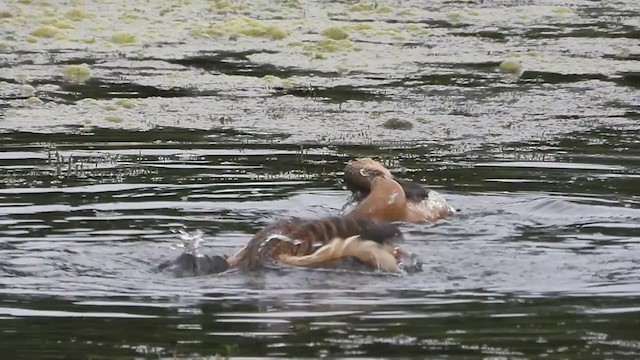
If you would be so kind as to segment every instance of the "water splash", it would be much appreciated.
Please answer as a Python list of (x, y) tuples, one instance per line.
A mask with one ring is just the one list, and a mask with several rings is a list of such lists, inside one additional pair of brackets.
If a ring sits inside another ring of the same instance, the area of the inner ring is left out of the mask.
[(198, 257), (204, 256), (198, 252), (199, 247), (204, 240), (202, 230), (198, 229), (191, 233), (188, 232), (183, 229), (171, 229), (172, 233), (178, 234), (181, 243), (177, 244), (171, 247), (174, 249), (182, 248), (184, 254), (192, 255)]
[(449, 215), (456, 214), (457, 210), (449, 204), (447, 200), (439, 193), (435, 191), (431, 190), (428, 193), (428, 197), (424, 204), (426, 208), (430, 211), (436, 211), (439, 209), (446, 209)]
[(345, 203), (340, 210), (339, 213), (340, 216), (344, 215), (350, 212), (355, 208), (358, 203), (358, 200), (355, 194), (351, 194)]
[(403, 257), (398, 264), (401, 270), (408, 274), (413, 273), (421, 272), (422, 270), (423, 263), (419, 257), (417, 253), (409, 253), (407, 257)]

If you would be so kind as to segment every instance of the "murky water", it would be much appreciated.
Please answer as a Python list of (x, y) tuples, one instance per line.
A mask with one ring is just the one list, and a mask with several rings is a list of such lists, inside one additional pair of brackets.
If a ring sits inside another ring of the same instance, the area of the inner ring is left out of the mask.
[[(488, 1), (394, 1), (371, 3), (304, 1), (160, 1), (142, 6), (133, 1), (7, 1), (0, 5), (0, 319), (2, 359), (196, 358), (230, 354), (232, 358), (524, 358), (637, 359), (640, 355), (640, 153), (639, 10), (635, 1), (600, 2)], [(179, 255), (177, 230), (203, 231), (203, 252), (231, 255), (260, 228), (279, 218), (291, 216), (317, 217), (337, 214), (350, 194), (341, 185), (342, 170), (347, 160), (363, 155), (381, 157), (395, 173), (440, 191), (460, 212), (448, 221), (432, 225), (404, 225), (408, 248), (424, 260), (423, 273), (401, 276), (336, 271), (275, 268), (263, 272), (177, 279), (152, 270), (157, 264)], [(514, 75), (499, 69), (501, 61), (517, 60), (522, 68)]]

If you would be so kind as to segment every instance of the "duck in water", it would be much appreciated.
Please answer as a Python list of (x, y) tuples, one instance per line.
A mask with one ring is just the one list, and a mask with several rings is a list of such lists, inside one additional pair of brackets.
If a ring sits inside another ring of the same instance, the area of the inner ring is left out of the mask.
[(281, 220), (257, 232), (246, 246), (230, 257), (201, 255), (194, 251), (186, 251), (176, 259), (161, 265), (160, 270), (169, 270), (177, 276), (205, 275), (222, 272), (230, 269), (255, 270), (270, 262), (277, 262), (288, 265), (311, 268), (334, 267), (336, 263), (353, 261), (369, 269), (394, 273), (403, 272), (416, 272), (421, 270), (421, 263), (415, 256), (404, 251), (398, 245), (404, 241), (404, 237), (397, 225), (351, 215), (322, 218), (313, 220), (296, 218)]
[[(347, 187), (352, 193), (351, 199), (343, 209), (342, 213), (380, 221), (391, 222), (398, 221), (415, 223), (420, 222), (434, 222), (438, 220), (448, 218), (455, 211), (440, 194), (434, 191), (428, 191), (418, 184), (400, 179), (395, 178), (388, 169), (378, 162), (370, 158), (363, 158), (350, 161), (346, 166), (344, 173), (344, 180)], [(345, 210), (350, 205), (354, 205), (351, 210)]]

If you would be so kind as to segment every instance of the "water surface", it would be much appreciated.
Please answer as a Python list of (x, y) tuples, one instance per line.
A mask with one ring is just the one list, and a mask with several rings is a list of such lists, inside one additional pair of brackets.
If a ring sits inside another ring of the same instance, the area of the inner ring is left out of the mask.
[[(158, 2), (143, 9), (120, 1), (69, 3), (53, 8), (44, 2), (8, 1), (0, 9), (4, 32), (0, 49), (0, 325), (0, 353), (10, 359), (197, 358), (229, 353), (234, 358), (527, 358), (634, 359), (640, 356), (640, 225), (640, 166), (638, 54), (638, 11), (632, 0), (605, 5), (592, 1), (553, 2), (378, 2), (377, 8), (346, 2), (283, 2), (193, 2)], [(408, 248), (424, 260), (423, 273), (402, 276), (279, 267), (251, 274), (236, 273), (179, 279), (152, 271), (155, 265), (178, 255), (176, 230), (203, 231), (205, 253), (233, 254), (260, 228), (282, 217), (336, 215), (350, 196), (340, 181), (345, 162), (360, 155), (381, 157), (394, 173), (441, 192), (459, 212), (454, 218), (435, 224), (403, 225)], [(283, 39), (247, 35), (261, 32), (211, 32), (233, 17), (254, 19), (287, 31)], [(344, 49), (321, 48), (322, 30), (341, 26), (350, 35)], [(66, 65), (85, 63), (92, 77), (78, 85), (62, 75)], [(74, 24), (50, 37), (30, 38), (35, 28), (59, 20)], [(523, 71), (514, 76), (498, 70), (504, 59), (520, 60)], [(111, 41), (116, 29), (136, 35), (133, 44), (123, 45)], [(76, 18), (73, 10), (84, 9), (88, 16)]]

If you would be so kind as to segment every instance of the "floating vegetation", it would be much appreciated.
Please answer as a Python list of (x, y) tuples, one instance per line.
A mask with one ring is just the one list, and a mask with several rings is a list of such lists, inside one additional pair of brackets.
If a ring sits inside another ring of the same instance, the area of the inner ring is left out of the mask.
[(39, 22), (44, 25), (51, 25), (57, 21), (57, 19), (53, 17), (48, 17), (41, 19)]
[(284, 89), (289, 89), (294, 88), (298, 85), (293, 77), (283, 79), (273, 75), (266, 75), (261, 79), (264, 81), (268, 84), (267, 87), (269, 87), (273, 85), (281, 87)]
[(32, 96), (33, 97), (30, 97), (26, 100), (27, 104), (31, 105), (32, 106), (36, 106), (44, 104), (42, 103), (44, 102), (40, 99)]
[(59, 31), (59, 29), (51, 25), (45, 25), (35, 29), (35, 30), (31, 32), (31, 35), (35, 37), (39, 37), (50, 38), (55, 36)]
[(369, 31), (374, 30), (374, 28), (371, 24), (367, 23), (356, 23), (358, 24), (349, 25), (348, 28), (354, 30), (354, 31), (365, 32)]
[(91, 73), (89, 67), (85, 64), (81, 64), (79, 65), (70, 65), (66, 66), (63, 70), (63, 76), (65, 80), (74, 83), (82, 84), (91, 78)]
[(414, 125), (413, 123), (407, 120), (400, 119), (396, 118), (391, 118), (393, 119), (386, 120), (381, 126), (384, 128), (394, 130), (409, 130), (413, 129)]
[(122, 117), (114, 115), (110, 115), (112, 116), (108, 116), (104, 119), (108, 122), (115, 123), (119, 123), (123, 122), (123, 121)]
[[(122, 20), (128, 23), (135, 21), (142, 18), (138, 13), (131, 11), (126, 11), (120, 16), (120, 20)], [(166, 14), (166, 10), (162, 10), (160, 13), (161, 17), (162, 16)]]
[(460, 12), (454, 11), (447, 13), (447, 17), (450, 21), (454, 22), (458, 22), (462, 20), (463, 16)]
[(332, 27), (325, 29), (321, 34), (326, 37), (335, 40), (341, 40), (348, 39), (349, 35), (347, 31), (340, 27)]
[(555, 7), (550, 11), (556, 14), (567, 15), (574, 15), (574, 13), (570, 8), (563, 6), (558, 6), (560, 7)]
[(385, 14), (383, 13), (389, 13), (393, 12), (393, 8), (386, 6), (379, 7), (377, 2), (371, 3), (363, 2), (353, 4), (349, 6), (349, 10), (355, 12), (373, 12)]
[(297, 82), (296, 82), (295, 78), (291, 77), (292, 78), (282, 79), (282, 84), (283, 88), (288, 89), (289, 89), (293, 88), (297, 86)]
[(29, 80), (29, 76), (27, 73), (23, 72), (20, 72), (16, 74), (15, 78), (18, 83), (25, 83)]
[(116, 100), (115, 104), (124, 108), (130, 109), (135, 107), (137, 105), (135, 101), (131, 99), (119, 99), (117, 100)]
[(60, 20), (58, 20), (51, 24), (52, 25), (57, 28), (62, 29), (75, 29), (75, 25), (66, 21)]
[(357, 3), (349, 6), (349, 10), (354, 11), (370, 11), (374, 10), (377, 6), (377, 4), (375, 3)]
[(136, 40), (134, 35), (130, 33), (122, 31), (123, 32), (118, 32), (112, 35), (111, 40), (113, 43), (122, 45), (131, 44), (135, 43)]
[(408, 24), (401, 27), (398, 27), (394, 25), (386, 27), (387, 28), (375, 27), (369, 23), (357, 23), (355, 24), (347, 25), (342, 28), (346, 31), (351, 31), (360, 33), (367, 36), (385, 36), (397, 39), (403, 39), (407, 32), (405, 31), (419, 32), (423, 34), (428, 34), (429, 30), (418, 24)]
[(233, 2), (225, 0), (214, 0), (213, 4), (210, 8), (210, 10), (217, 11), (223, 10), (228, 11), (235, 11), (248, 9), (248, 5), (234, 1)]
[(96, 99), (90, 98), (83, 98), (85, 99), (78, 100), (76, 103), (80, 105), (86, 105), (95, 106), (99, 105), (98, 101)]
[(23, 84), (25, 85), (20, 86), (20, 92), (21, 96), (25, 96), (29, 97), (34, 95), (36, 90), (35, 89), (34, 87), (28, 84)]
[(78, 8), (73, 8), (65, 13), (65, 17), (70, 20), (75, 21), (79, 21), (89, 17), (90, 15), (82, 9)]
[(269, 83), (273, 83), (280, 80), (281, 79), (276, 76), (272, 75), (264, 75), (262, 79)]
[(351, 40), (347, 39), (338, 40), (330, 39), (323, 39), (314, 44), (305, 46), (305, 53), (308, 54), (313, 51), (322, 52), (335, 52), (352, 51), (357, 49), (355, 45)]
[(502, 62), (499, 66), (500, 70), (506, 73), (514, 74), (518, 74), (522, 71), (522, 66), (520, 62), (516, 60), (512, 59), (507, 59)]
[(416, 24), (408, 24), (403, 28), (408, 31), (415, 31), (424, 30), (424, 28), (422, 25)]
[(417, 10), (413, 8), (408, 8), (401, 10), (396, 14), (399, 16), (405, 17), (412, 16), (416, 16), (417, 12)]
[(233, 16), (222, 22), (211, 23), (208, 26), (197, 28), (191, 31), (191, 35), (197, 37), (218, 37), (226, 35), (242, 35), (252, 37), (259, 37), (268, 38), (272, 40), (280, 40), (288, 37), (288, 32), (284, 29), (278, 26), (265, 23), (243, 16)]

